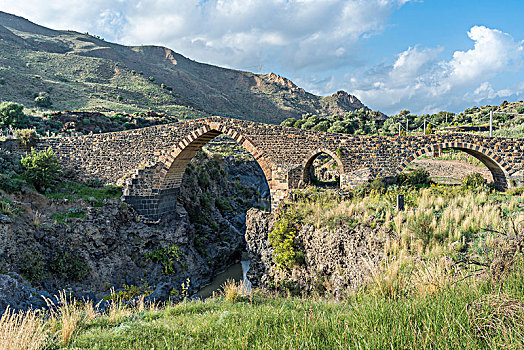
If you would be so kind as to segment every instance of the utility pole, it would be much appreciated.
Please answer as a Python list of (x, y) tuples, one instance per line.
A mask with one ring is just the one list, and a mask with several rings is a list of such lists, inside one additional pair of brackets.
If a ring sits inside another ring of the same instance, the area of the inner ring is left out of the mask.
[(399, 138), (401, 135), (401, 121), (399, 118)]
[(448, 112), (445, 113), (446, 119), (446, 126), (448, 123)]
[(426, 119), (424, 119), (424, 136), (426, 133)]
[(407, 135), (409, 130), (408, 123), (409, 120), (406, 114), (406, 137)]
[(490, 114), (490, 122), (489, 127), (490, 137), (493, 137), (493, 112), (491, 109)]

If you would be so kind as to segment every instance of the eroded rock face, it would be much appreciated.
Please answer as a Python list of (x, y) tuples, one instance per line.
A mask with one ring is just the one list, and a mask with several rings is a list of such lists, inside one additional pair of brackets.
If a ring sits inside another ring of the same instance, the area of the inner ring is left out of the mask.
[(341, 297), (350, 290), (360, 287), (383, 258), (384, 234), (380, 228), (372, 229), (369, 225), (361, 224), (354, 227), (345, 224), (332, 230), (326, 227), (318, 229), (308, 224), (302, 226), (296, 236), (294, 242), (297, 250), (304, 253), (304, 263), (296, 266), (290, 270), (278, 268), (273, 259), (273, 250), (268, 241), (268, 234), (273, 228), (276, 216), (253, 209), (248, 211), (246, 237), (249, 255), (252, 260), (252, 269), (250, 278), (255, 282), (263, 285), (270, 286), (283, 282), (294, 285), (297, 291), (328, 293), (337, 297)]
[[(202, 286), (208, 284), (217, 273), (239, 260), (244, 248), (245, 208), (252, 206), (264, 191), (268, 192), (267, 185), (261, 184), (264, 175), (257, 174), (254, 162), (223, 159), (219, 161), (203, 154), (192, 162), (191, 169), (185, 176), (176, 214), (168, 215), (156, 223), (143, 222), (131, 207), (117, 199), (106, 199), (101, 207), (95, 207), (90, 201), (78, 200), (51, 199), (28, 189), (12, 195), (13, 219), (0, 217), (0, 267), (2, 272), (17, 272), (26, 278), (0, 277), (0, 309), (8, 304), (21, 308), (27, 308), (31, 305), (40, 307), (45, 305), (34, 288), (45, 290), (44, 294), (50, 296), (63, 288), (79, 299), (86, 298), (98, 300), (109, 294), (109, 288), (113, 286), (117, 290), (125, 284), (139, 286), (146, 284), (155, 291), (153, 297), (163, 299), (169, 297), (172, 291), (181, 291), (181, 284), (190, 280), (188, 294), (194, 293)], [(80, 217), (64, 217), (57, 221), (56, 214), (72, 212), (81, 213)]]

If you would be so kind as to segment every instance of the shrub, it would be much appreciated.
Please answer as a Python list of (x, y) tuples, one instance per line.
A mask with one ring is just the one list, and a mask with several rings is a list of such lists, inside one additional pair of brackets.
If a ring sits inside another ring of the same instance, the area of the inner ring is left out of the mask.
[(0, 149), (0, 173), (6, 174), (11, 172), (20, 173), (22, 172), (22, 170), (19, 158), (11, 153), (10, 151), (2, 149)]
[(50, 97), (47, 93), (43, 92), (42, 92), (34, 99), (35, 104), (37, 107), (48, 108), (52, 106), (52, 102)]
[(297, 230), (294, 224), (297, 220), (291, 215), (282, 211), (272, 231), (268, 235), (270, 245), (274, 248), (274, 260), (279, 268), (290, 268), (294, 265), (302, 263), (304, 258), (303, 252), (297, 251), (294, 243), (294, 239), (297, 234)]
[(55, 158), (55, 154), (49, 146), (49, 149), (38, 152), (33, 148), (31, 150), (31, 154), (26, 157), (22, 158), (21, 163), (25, 169), (24, 176), (37, 190), (42, 192), (49, 188), (51, 188), (59, 177), (61, 173), (61, 168), (57, 159)]
[(181, 252), (179, 247), (175, 244), (169, 247), (160, 248), (152, 252), (147, 252), (145, 255), (146, 261), (151, 261), (159, 263), (162, 265), (162, 272), (166, 275), (170, 275), (176, 273), (175, 266), (175, 262), (180, 262), (181, 258)]
[(487, 180), (479, 173), (468, 174), (463, 180), (462, 183), (462, 188), (466, 189), (470, 189), (485, 188), (487, 185)]
[(89, 273), (89, 268), (86, 261), (77, 253), (72, 252), (70, 251), (65, 250), (54, 253), (49, 262), (48, 267), (49, 272), (55, 274), (58, 278), (71, 280), (74, 281), (80, 281), (87, 277)]
[(417, 214), (412, 220), (408, 222), (408, 230), (415, 238), (419, 239), (422, 243), (424, 248), (430, 244), (431, 240), (434, 236), (433, 229), (431, 225), (433, 218), (433, 213), (428, 213), (422, 212)]
[(215, 199), (215, 206), (223, 213), (233, 212), (233, 209), (228, 198), (224, 197), (220, 197)]
[(429, 135), (434, 133), (433, 126), (431, 122), (427, 125), (425, 132), (425, 135)]
[(9, 102), (2, 102), (0, 105), (0, 125), (5, 127), (10, 125), (14, 127), (20, 128), (27, 127), (29, 119), (23, 112), (23, 105), (17, 103)]
[(8, 193), (12, 193), (20, 191), (25, 184), (26, 186), (26, 182), (22, 179), (17, 176), (6, 175), (4, 174), (0, 174), (0, 188)]
[(409, 172), (399, 174), (397, 178), (397, 182), (402, 185), (409, 185), (413, 186), (422, 185), (430, 185), (432, 182), (429, 174), (426, 170), (422, 169), (416, 169)]
[(33, 147), (37, 144), (39, 137), (35, 130), (33, 129), (21, 129), (15, 131), (15, 135), (19, 142), (22, 147), (27, 148)]

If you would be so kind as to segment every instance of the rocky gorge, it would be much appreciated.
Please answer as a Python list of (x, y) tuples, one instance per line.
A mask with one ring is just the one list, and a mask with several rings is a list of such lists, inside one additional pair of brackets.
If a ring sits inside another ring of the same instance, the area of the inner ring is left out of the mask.
[(3, 216), (0, 225), (0, 310), (11, 304), (11, 308), (45, 307), (43, 296), (48, 298), (63, 288), (79, 299), (101, 300), (111, 298), (112, 291), (123, 292), (130, 297), (136, 291), (147, 294), (150, 301), (191, 295), (210, 282), (215, 275), (240, 259), (245, 247), (245, 212), (252, 207), (264, 208), (269, 190), (258, 164), (226, 141), (221, 147), (211, 143), (191, 161), (184, 176), (176, 214), (168, 215), (157, 222), (144, 222), (131, 207), (120, 201), (117, 188), (108, 198), (100, 199), (92, 197), (70, 199), (70, 193), (79, 190), (62, 184), (57, 194), (41, 194), (26, 186), (10, 194), (4, 192), (1, 199)]

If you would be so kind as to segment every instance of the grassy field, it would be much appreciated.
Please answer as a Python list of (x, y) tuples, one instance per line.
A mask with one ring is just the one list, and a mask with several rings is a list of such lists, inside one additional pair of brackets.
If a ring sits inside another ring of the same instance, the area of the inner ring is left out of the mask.
[[(73, 349), (351, 349), (478, 349), (482, 348), (503, 349), (522, 349), (524, 325), (524, 288), (522, 264), (520, 260), (513, 271), (505, 277), (504, 283), (496, 284), (486, 280), (466, 280), (446, 287), (434, 294), (392, 297), (370, 292), (356, 293), (343, 301), (324, 300), (317, 298), (293, 298), (263, 295), (260, 291), (248, 297), (231, 298), (231, 293), (205, 301), (189, 301), (161, 307), (146, 307), (139, 303), (135, 306), (114, 306), (104, 315), (97, 314), (90, 306), (83, 307), (73, 303), (66, 304), (50, 319), (44, 321), (37, 316), (24, 325), (26, 331), (36, 331), (32, 335), (42, 347)], [(5, 317), (0, 323), (0, 332), (5, 336), (7, 327)], [(6, 339), (1, 337), (0, 345), (6, 345)]]
[[(11, 349), (25, 348), (20, 344), (36, 343), (32, 349), (200, 349), (418, 349), (522, 349), (524, 345), (524, 266), (522, 251), (524, 244), (524, 229), (519, 225), (524, 218), (524, 192), (520, 190), (504, 193), (434, 186), (421, 189), (395, 188), (375, 190), (363, 196), (341, 197), (330, 191), (311, 190), (298, 196), (293, 206), (295, 218), (303, 223), (333, 227), (352, 222), (364, 222), (389, 228), (392, 238), (385, 247), (387, 254), (381, 268), (373, 273), (361, 288), (350, 292), (341, 301), (325, 295), (305, 295), (298, 297), (258, 289), (247, 295), (243, 293), (241, 286), (230, 283), (216, 296), (205, 301), (186, 301), (178, 304), (146, 305), (141, 297), (129, 303), (114, 302), (103, 312), (96, 311), (92, 304), (69, 300), (63, 293), (58, 307), (50, 314), (27, 313), (16, 316), (5, 313), (0, 323), (0, 348)], [(394, 211), (394, 199), (400, 190), (406, 195), (406, 211)]]

